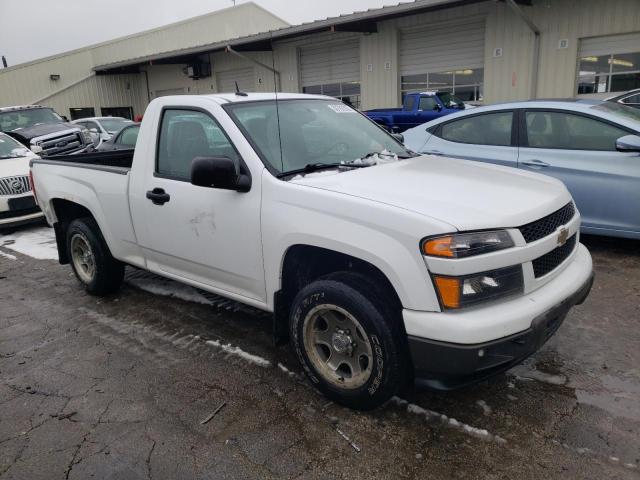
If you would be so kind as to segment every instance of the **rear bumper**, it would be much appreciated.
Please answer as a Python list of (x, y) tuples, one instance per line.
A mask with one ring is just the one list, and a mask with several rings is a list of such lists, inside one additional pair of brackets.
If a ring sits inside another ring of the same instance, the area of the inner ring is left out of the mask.
[[(476, 342), (457, 343), (408, 335), (408, 342), (416, 379), (416, 385), (441, 390), (450, 390), (477, 382), (504, 371), (519, 363), (542, 347), (547, 340), (555, 333), (572, 307), (582, 303), (588, 295), (593, 283), (593, 274), (590, 261), (585, 264), (577, 258), (576, 264), (568, 267), (566, 274), (562, 274), (540, 289), (548, 292), (534, 292), (519, 299), (527, 299), (527, 303), (518, 305), (522, 310), (517, 311), (518, 315), (530, 315), (528, 327), (515, 333)], [(460, 321), (471, 321), (466, 317), (450, 316), (449, 321), (456, 323)], [(503, 311), (517, 313), (505, 303)], [(485, 312), (479, 309), (474, 314), (482, 316)], [(571, 268), (579, 271), (579, 275), (572, 275)], [(562, 295), (558, 298), (557, 293), (563, 290)]]

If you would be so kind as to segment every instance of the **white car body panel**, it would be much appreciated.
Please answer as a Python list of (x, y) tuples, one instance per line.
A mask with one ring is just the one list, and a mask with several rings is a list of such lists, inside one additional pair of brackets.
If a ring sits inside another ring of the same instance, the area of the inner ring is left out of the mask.
[[(475, 342), (527, 327), (539, 311), (553, 307), (560, 296), (574, 292), (591, 276), (591, 259), (583, 246), (545, 279), (527, 279), (525, 293), (515, 300), (500, 301), (453, 314), (441, 310), (430, 273), (484, 272), (511, 262), (524, 263), (557, 247), (555, 235), (525, 246), (519, 232), (510, 230), (516, 242), (515, 248), (452, 262), (423, 257), (419, 245), (422, 238), (462, 230), (514, 228), (544, 217), (572, 201), (563, 183), (539, 175), (500, 167), (430, 156), (321, 176), (309, 175), (287, 181), (272, 176), (245, 137), (221, 106), (225, 103), (274, 99), (273, 94), (250, 94), (246, 97), (230, 95), (161, 97), (152, 101), (144, 116), (131, 170), (36, 162), (33, 167), (37, 196), (50, 224), (56, 223), (53, 199), (65, 199), (86, 207), (94, 216), (115, 258), (268, 311), (274, 311), (274, 294), (281, 289), (283, 260), (288, 250), (298, 244), (330, 249), (369, 262), (386, 276), (401, 300), (407, 333), (459, 343)], [(226, 131), (252, 175), (252, 188), (246, 193), (197, 187), (188, 183), (154, 176), (157, 127), (163, 106), (195, 106), (211, 113)], [(144, 197), (146, 191), (162, 186), (172, 198), (161, 210)], [(572, 232), (577, 231), (580, 219), (577, 215), (568, 227)], [(307, 95), (278, 94), (279, 99), (312, 97)]]

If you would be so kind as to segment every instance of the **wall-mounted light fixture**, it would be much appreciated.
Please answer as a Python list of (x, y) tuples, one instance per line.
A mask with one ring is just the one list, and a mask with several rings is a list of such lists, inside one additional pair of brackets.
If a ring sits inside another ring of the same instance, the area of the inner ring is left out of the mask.
[(50, 74), (49, 78), (53, 81), (56, 81), (60, 79), (60, 75), (58, 74)]

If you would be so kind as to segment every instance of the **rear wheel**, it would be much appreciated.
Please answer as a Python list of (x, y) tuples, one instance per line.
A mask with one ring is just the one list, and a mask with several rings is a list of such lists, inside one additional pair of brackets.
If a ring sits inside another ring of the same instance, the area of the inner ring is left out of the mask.
[(388, 313), (352, 284), (356, 277), (349, 273), (331, 275), (310, 284), (300, 291), (293, 302), (290, 321), (290, 331), (295, 351), (309, 378), (320, 391), (337, 402), (356, 409), (365, 410), (374, 408), (385, 402), (399, 390), (406, 372), (405, 354), (397, 327)]
[(124, 264), (113, 258), (95, 220), (89, 217), (72, 220), (67, 230), (66, 240), (68, 255), (73, 270), (77, 278), (89, 294), (100, 296), (115, 292), (120, 286), (124, 277)]

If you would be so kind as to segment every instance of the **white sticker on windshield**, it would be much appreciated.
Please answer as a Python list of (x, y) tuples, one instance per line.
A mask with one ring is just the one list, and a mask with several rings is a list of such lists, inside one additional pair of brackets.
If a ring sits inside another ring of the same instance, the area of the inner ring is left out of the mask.
[(329, 104), (328, 107), (337, 113), (356, 113), (355, 110), (345, 105), (339, 104)]

